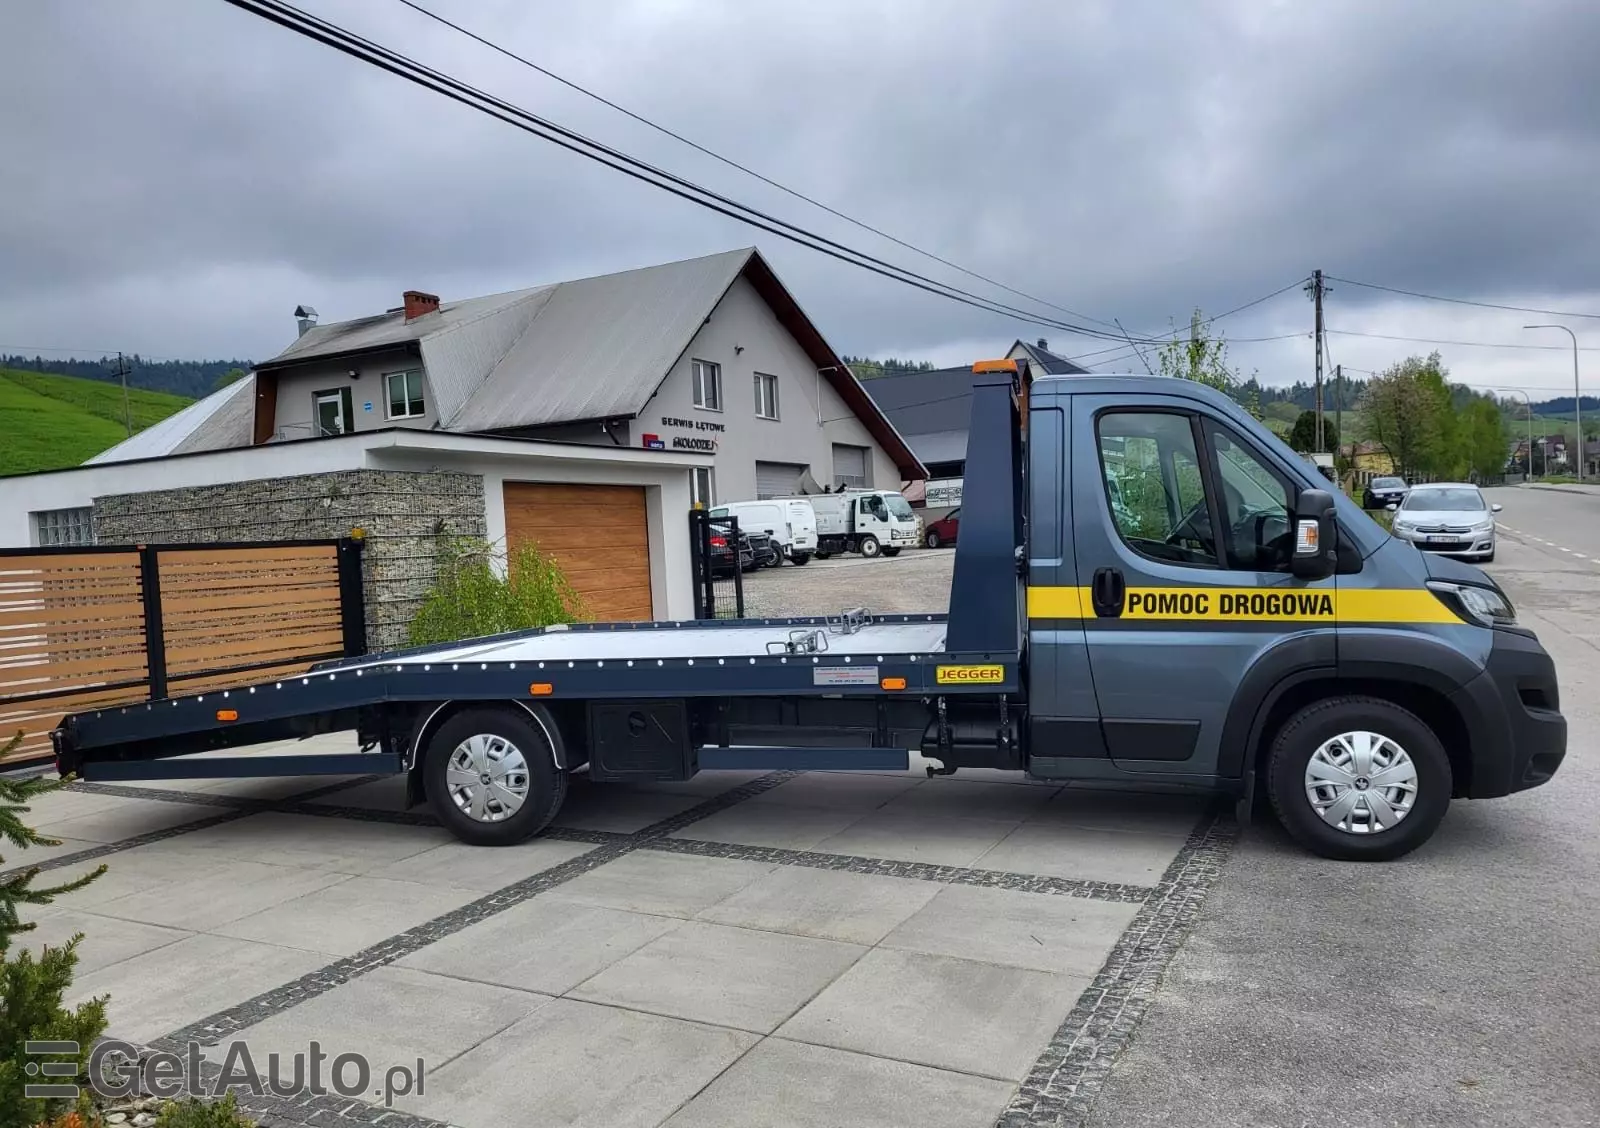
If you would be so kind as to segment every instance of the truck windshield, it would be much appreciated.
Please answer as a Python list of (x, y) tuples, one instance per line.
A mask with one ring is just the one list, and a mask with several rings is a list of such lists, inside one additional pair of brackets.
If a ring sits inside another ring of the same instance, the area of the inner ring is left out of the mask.
[(912, 520), (914, 515), (910, 505), (901, 494), (888, 494), (883, 496), (889, 512), (897, 520)]

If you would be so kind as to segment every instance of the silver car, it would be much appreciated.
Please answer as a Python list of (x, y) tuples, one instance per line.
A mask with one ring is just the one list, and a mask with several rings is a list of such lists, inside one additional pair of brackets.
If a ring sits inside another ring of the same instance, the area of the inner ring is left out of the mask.
[(1501, 511), (1502, 505), (1488, 503), (1477, 486), (1466, 483), (1426, 483), (1412, 486), (1402, 502), (1388, 507), (1393, 513), (1393, 534), (1425, 551), (1487, 562), (1494, 560), (1496, 540), (1496, 513)]

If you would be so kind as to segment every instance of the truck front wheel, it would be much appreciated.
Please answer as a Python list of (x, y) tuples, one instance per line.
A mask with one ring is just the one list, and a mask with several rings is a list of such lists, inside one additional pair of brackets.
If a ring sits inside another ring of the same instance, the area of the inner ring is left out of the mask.
[(862, 557), (873, 558), (880, 554), (881, 546), (877, 538), (871, 535), (864, 535), (859, 540), (857, 549)]
[(1435, 733), (1413, 713), (1391, 702), (1366, 696), (1343, 696), (1322, 700), (1300, 711), (1278, 732), (1267, 761), (1267, 789), (1275, 812), (1288, 833), (1301, 845), (1324, 857), (1345, 860), (1389, 860), (1403, 856), (1429, 839), (1442, 819), (1452, 794), (1452, 775), (1448, 757)]
[(519, 706), (468, 709), (450, 718), (435, 732), (425, 751), (426, 790), (436, 817), (459, 839), (472, 845), (499, 846), (517, 844), (539, 832), (556, 816), (566, 793), (567, 776), (555, 763), (557, 731), (552, 722)]

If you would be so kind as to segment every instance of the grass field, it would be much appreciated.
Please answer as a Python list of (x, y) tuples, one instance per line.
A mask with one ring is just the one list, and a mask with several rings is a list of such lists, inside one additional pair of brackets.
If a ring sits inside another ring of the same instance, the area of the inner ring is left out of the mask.
[[(99, 381), (0, 368), (0, 476), (74, 467), (128, 437), (122, 386)], [(127, 396), (135, 432), (171, 415), (193, 402), (181, 396), (130, 388)]]

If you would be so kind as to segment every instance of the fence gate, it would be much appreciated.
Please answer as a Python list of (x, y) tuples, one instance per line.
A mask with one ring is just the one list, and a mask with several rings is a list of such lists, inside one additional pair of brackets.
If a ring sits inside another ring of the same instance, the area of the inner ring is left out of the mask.
[(300, 673), (315, 662), (365, 653), (365, 632), (360, 539), (263, 543), (0, 549), (0, 750), (20, 731), (23, 740), (7, 762), (39, 760), (51, 754), (50, 734), (64, 714), (243, 685)]
[(691, 552), (695, 598), (695, 618), (700, 619), (743, 619), (744, 613), (743, 572), (754, 564), (750, 546), (739, 529), (737, 517), (713, 517), (704, 509), (693, 509), (689, 514)]

